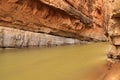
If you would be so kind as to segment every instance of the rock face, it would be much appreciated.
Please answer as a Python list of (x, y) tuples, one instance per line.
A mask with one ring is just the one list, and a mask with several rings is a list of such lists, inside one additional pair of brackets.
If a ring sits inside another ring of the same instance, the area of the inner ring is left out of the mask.
[(105, 26), (107, 23), (107, 18), (109, 18), (105, 15), (106, 13), (106, 9), (104, 6), (104, 1), (102, 0), (0, 0), (0, 25), (5, 27), (14, 28), (22, 30), (29, 31), (37, 33), (44, 33), (52, 35), (64, 37), (75, 38), (80, 40), (95, 41), (103, 41), (107, 40), (105, 35), (106, 33)]
[(41, 47), (48, 46), (46, 47), (54, 46), (63, 45), (68, 44), (66, 45), (73, 44), (80, 44), (84, 42), (79, 41), (81, 40), (75, 39), (62, 37), (49, 35), (48, 34), (38, 33), (31, 32), (27, 31), (19, 30), (17, 29), (7, 28), (0, 26), (0, 47), (3, 48), (7, 48), (5, 47), (10, 48), (18, 47), (16, 48), (27, 47)]
[(111, 15), (110, 13), (111, 17), (109, 22), (108, 31), (109, 35), (109, 39), (111, 43), (112, 47), (109, 52), (108, 57), (113, 59), (114, 60), (120, 60), (120, 0), (113, 0), (110, 2), (110, 6), (109, 6), (111, 9), (111, 13), (110, 11)]

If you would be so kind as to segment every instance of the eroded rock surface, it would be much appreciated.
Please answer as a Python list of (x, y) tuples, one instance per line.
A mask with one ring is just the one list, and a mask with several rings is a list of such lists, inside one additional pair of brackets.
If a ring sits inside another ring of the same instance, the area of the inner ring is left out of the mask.
[(120, 7), (119, 3), (120, 5), (120, 0), (113, 0), (110, 2), (111, 14), (111, 18), (109, 22), (108, 31), (109, 35), (109, 39), (111, 43), (112, 47), (110, 50), (110, 51), (108, 55), (108, 57), (114, 60), (115, 60), (119, 61), (120, 59)]
[(7, 48), (5, 47), (10, 48), (15, 48), (15, 47), (19, 48), (24, 47), (42, 47), (46, 46), (48, 47), (62, 45), (68, 44), (67, 45), (73, 44), (77, 44), (86, 43), (84, 42), (83, 42), (77, 39), (68, 38), (56, 36), (54, 36), (42, 33), (36, 33), (28, 31), (18, 30), (19, 29), (8, 28), (0, 26), (0, 47), (3, 48)]
[(106, 39), (105, 33), (106, 16), (104, 15), (105, 13), (104, 3), (103, 0), (0, 0), (0, 25), (10, 27), (19, 29), (24, 30), (40, 33), (45, 33), (58, 36), (76, 38), (81, 40), (85, 40), (92, 41), (90, 40), (97, 41), (105, 41)]

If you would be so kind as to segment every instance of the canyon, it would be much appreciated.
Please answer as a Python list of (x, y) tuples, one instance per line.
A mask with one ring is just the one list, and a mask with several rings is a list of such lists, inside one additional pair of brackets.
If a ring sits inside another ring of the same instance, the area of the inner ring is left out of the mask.
[(119, 3), (120, 5), (120, 0), (0, 0), (0, 48), (15, 48), (36, 47), (47, 47), (65, 45), (76, 44), (80, 44), (92, 42), (98, 42), (109, 41), (110, 45), (112, 46), (107, 55), (108, 61), (110, 61), (110, 63), (108, 62), (106, 67), (103, 72), (104, 72), (102, 77), (101, 80), (119, 80), (120, 78), (120, 68), (119, 70), (120, 65), (119, 61), (120, 61), (120, 14), (120, 8)]
[[(9, 39), (11, 43), (15, 41), (12, 36), (14, 36), (15, 33), (16, 35), (16, 31), (14, 29), (22, 30), (23, 32), (23, 33), (19, 35), (24, 36), (25, 31), (30, 32), (31, 34), (31, 32), (39, 34), (44, 34), (49, 36), (50, 35), (61, 37), (68, 38), (76, 39), (82, 41), (107, 41), (107, 37), (106, 36), (107, 34), (105, 26), (107, 25), (109, 16), (108, 15), (106, 10), (108, 6), (104, 6), (104, 3), (106, 3), (102, 0), (86, 0), (88, 1), (80, 0), (58, 0), (60, 1), (54, 0), (0, 0), (0, 26), (2, 26), (0, 35), (4, 34), (4, 32), (2, 32), (3, 27), (5, 27), (13, 29), (12, 30), (11, 39)], [(6, 46), (11, 44), (7, 43), (4, 43), (7, 45), (0, 45), (2, 47), (19, 47), (14, 45), (8, 46)], [(3, 42), (7, 42), (3, 35), (0, 40), (1, 40), (1, 43), (0, 44), (3, 44)], [(16, 43), (21, 44), (21, 42), (19, 39)], [(28, 42), (26, 40), (23, 39), (24, 42)], [(5, 28), (4, 30), (5, 31), (9, 31)], [(48, 40), (48, 42), (53, 42), (49, 40)], [(37, 47), (40, 44), (36, 44)], [(40, 41), (37, 42), (40, 43)], [(29, 45), (24, 46), (25, 47)], [(28, 39), (31, 40), (33, 39)], [(33, 44), (35, 47), (34, 43)]]

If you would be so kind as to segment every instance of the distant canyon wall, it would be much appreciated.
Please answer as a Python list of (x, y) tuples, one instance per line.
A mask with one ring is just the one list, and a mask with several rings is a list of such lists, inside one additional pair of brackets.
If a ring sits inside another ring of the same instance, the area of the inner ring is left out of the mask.
[(73, 38), (81, 40), (92, 41), (105, 41), (107, 40), (106, 36), (107, 34), (106, 29), (105, 25), (106, 26), (108, 22), (108, 18), (109, 18), (106, 10), (107, 8), (107, 6), (105, 6), (105, 2), (102, 0), (0, 0), (0, 25), (6, 27), (8, 27), (14, 29), (14, 28), (17, 29), (21, 30), (28, 31), (40, 34), (43, 33), (51, 35), (56, 35), (54, 36), (69, 38)]

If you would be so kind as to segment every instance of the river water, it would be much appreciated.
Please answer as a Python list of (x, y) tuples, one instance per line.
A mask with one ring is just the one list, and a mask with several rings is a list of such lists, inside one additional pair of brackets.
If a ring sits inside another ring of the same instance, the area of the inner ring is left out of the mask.
[[(107, 51), (110, 47), (111, 46), (107, 43), (92, 43), (90, 44), (78, 45), (70, 46), (65, 46), (49, 48), (40, 48), (22, 49), (10, 49), (0, 50), (0, 80), (91, 80), (91, 76), (94, 80), (96, 78), (93, 78), (96, 73), (100, 73), (101, 69), (101, 67), (105, 64)], [(98, 78), (97, 80), (100, 80)]]

